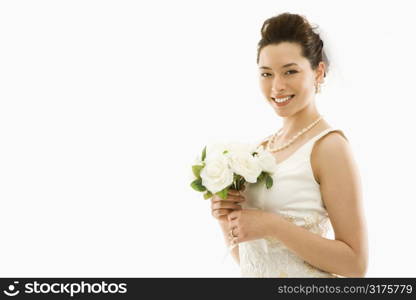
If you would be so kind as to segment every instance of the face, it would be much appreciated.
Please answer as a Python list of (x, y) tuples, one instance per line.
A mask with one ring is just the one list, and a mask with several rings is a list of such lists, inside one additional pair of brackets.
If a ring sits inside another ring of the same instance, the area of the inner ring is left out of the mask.
[[(317, 82), (322, 82), (324, 71), (324, 65), (322, 61), (316, 70), (312, 70), (311, 66), (308, 60), (301, 55), (301, 46), (296, 43), (283, 42), (276, 45), (269, 45), (261, 49), (259, 57), (259, 72), (260, 86), (263, 94), (269, 103), (280, 116), (287, 117), (294, 115), (310, 105), (314, 105), (315, 91), (315, 86)], [(280, 104), (276, 102), (273, 98), (290, 96), (294, 95), (294, 97), (287, 101)]]

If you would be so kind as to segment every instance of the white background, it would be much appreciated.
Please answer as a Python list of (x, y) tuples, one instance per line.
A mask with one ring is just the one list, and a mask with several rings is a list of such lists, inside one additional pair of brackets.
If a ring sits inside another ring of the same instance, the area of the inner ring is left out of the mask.
[(250, 142), (261, 139), (281, 128), (281, 121), (266, 102), (259, 89), (256, 59), (256, 49), (264, 19), (284, 12), (299, 13), (325, 31), (325, 43), (333, 64), (317, 101), (319, 111), (333, 126), (342, 129), (350, 140), (361, 173), (370, 244), (370, 264), (367, 277), (414, 276), (416, 268), (414, 235), (415, 207), (415, 147), (413, 142), (415, 113), (414, 81), (416, 44), (413, 37), (416, 23), (410, 1), (210, 1), (1, 1), (0, 8), (0, 224), (1, 231), (0, 276), (64, 276), (239, 277), (239, 270), (230, 256), (223, 261), (225, 243), (217, 221), (210, 214), (210, 203), (190, 188), (190, 166), (205, 144), (213, 140), (230, 139)]

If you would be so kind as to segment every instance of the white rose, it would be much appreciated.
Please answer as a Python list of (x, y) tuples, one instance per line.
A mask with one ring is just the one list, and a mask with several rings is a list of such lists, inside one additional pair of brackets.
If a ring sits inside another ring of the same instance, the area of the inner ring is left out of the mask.
[(255, 156), (262, 170), (269, 173), (273, 174), (276, 170), (277, 166), (276, 161), (273, 155), (269, 152), (264, 150), (263, 146), (261, 146), (255, 151), (259, 154)]
[(201, 171), (202, 184), (212, 193), (214, 194), (222, 190), (233, 183), (233, 173), (229, 166), (229, 161), (227, 156), (222, 154), (207, 156), (205, 160), (206, 165)]
[(254, 144), (235, 142), (228, 144), (228, 149), (229, 147), (230, 152), (238, 153), (242, 152), (243, 153), (252, 153), (256, 150), (256, 146)]
[(206, 152), (206, 157), (215, 156), (223, 154), (224, 151), (229, 149), (229, 144), (227, 143), (222, 142), (218, 142), (216, 143), (212, 143), (207, 145)]
[(257, 182), (257, 177), (261, 174), (262, 170), (258, 162), (258, 160), (254, 157), (250, 151), (247, 151), (248, 148), (241, 148), (240, 151), (231, 151), (228, 155), (230, 159), (230, 164), (232, 171), (244, 177), (247, 182), (253, 183)]
[(256, 146), (253, 144), (244, 143), (236, 142), (216, 142), (218, 143), (214, 143), (207, 145), (207, 151), (206, 149), (207, 156), (214, 155), (223, 154), (226, 149), (227, 151), (228, 152), (248, 152), (252, 153), (256, 150)]

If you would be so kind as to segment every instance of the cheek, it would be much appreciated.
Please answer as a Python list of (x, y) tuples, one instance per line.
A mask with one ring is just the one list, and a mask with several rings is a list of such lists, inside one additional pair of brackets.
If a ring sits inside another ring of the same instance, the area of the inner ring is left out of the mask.
[(299, 88), (300, 91), (305, 94), (309, 93), (310, 89), (313, 87), (313, 82), (308, 78), (299, 77), (297, 84)]
[(296, 83), (297, 90), (297, 94), (301, 96), (305, 96), (309, 94), (310, 92), (310, 87), (308, 83), (304, 81), (300, 80)]
[(269, 81), (264, 80), (260, 79), (259, 82), (259, 83), (261, 90), (263, 93), (268, 95), (270, 92), (271, 86)]

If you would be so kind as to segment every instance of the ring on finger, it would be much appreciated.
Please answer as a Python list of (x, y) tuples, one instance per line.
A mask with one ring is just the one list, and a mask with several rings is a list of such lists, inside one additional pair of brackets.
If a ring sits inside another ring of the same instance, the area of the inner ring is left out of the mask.
[(237, 227), (235, 227), (230, 230), (230, 235), (233, 239), (234, 238), (238, 237), (238, 235), (234, 235), (233, 230)]

